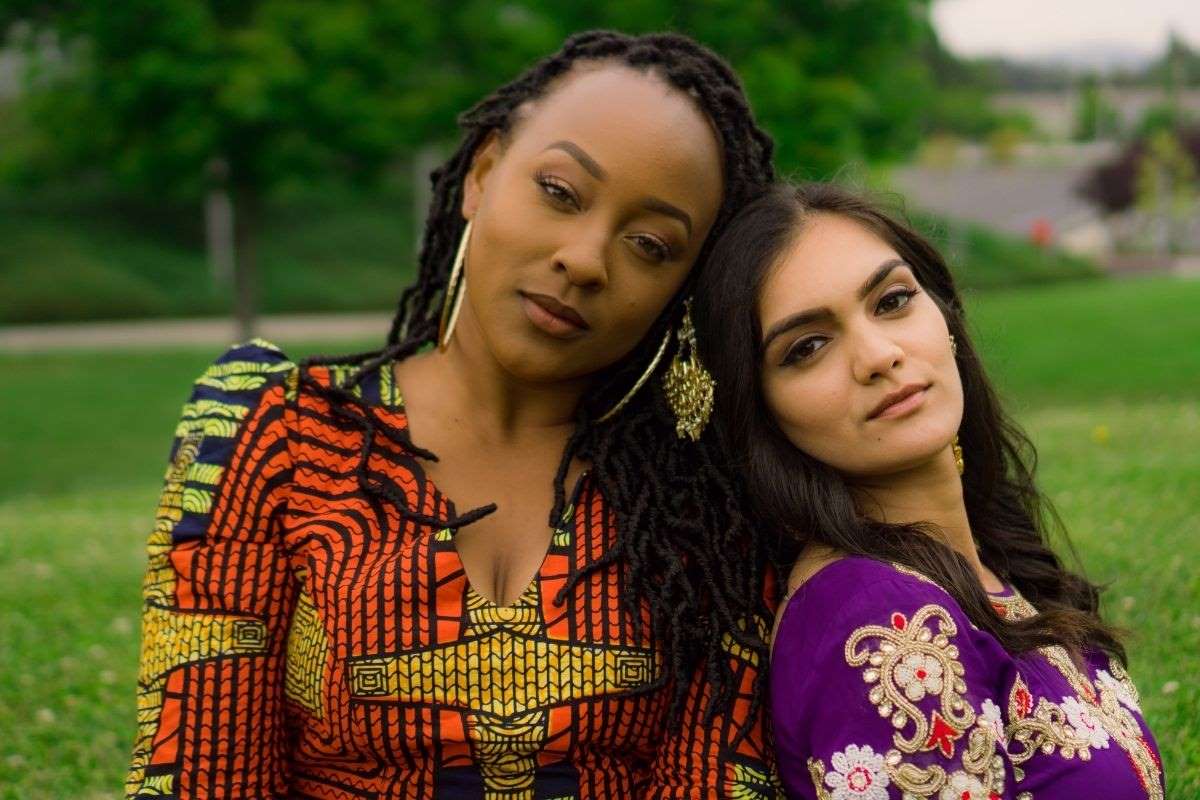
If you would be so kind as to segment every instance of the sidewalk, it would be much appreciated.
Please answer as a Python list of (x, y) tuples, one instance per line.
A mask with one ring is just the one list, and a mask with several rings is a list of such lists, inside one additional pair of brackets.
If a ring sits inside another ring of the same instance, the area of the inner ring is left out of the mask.
[[(201, 319), (164, 319), (140, 321), (33, 325), (0, 327), (0, 354), (33, 353), (61, 350), (126, 350), (192, 347), (223, 347), (236, 341), (238, 337), (235, 321), (230, 318), (205, 318)], [(296, 343), (333, 343), (343, 341), (384, 342), (391, 320), (390, 312), (370, 313), (266, 316), (260, 318), (257, 335), (284, 346)]]

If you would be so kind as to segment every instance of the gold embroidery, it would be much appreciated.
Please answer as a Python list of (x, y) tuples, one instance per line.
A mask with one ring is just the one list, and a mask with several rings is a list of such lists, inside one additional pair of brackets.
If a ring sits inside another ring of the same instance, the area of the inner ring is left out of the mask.
[[(947, 610), (930, 603), (918, 610), (910, 620), (898, 612), (892, 615), (890, 627), (870, 625), (857, 628), (847, 640), (844, 651), (846, 662), (852, 666), (869, 665), (863, 671), (863, 680), (873, 686), (867, 695), (882, 717), (889, 717), (894, 728), (893, 741), (898, 750), (910, 754), (938, 747), (948, 758), (953, 756), (956, 741), (975, 721), (975, 711), (962, 698), (967, 689), (957, 647), (949, 641), (958, 631)], [(937, 697), (939, 705), (928, 720), (916, 704), (927, 693)], [(877, 647), (858, 648), (865, 640), (878, 640)], [(938, 622), (939, 631), (935, 634), (926, 624), (930, 619)], [(904, 730), (911, 726), (911, 734), (905, 735)]]
[[(880, 776), (871, 772), (874, 755), (870, 748), (851, 746), (833, 757), (834, 773), (828, 773), (820, 759), (810, 759), (808, 765), (819, 798), (831, 797), (824, 787), (836, 788), (855, 777), (848, 769), (871, 775), (879, 789), (893, 783), (910, 798), (929, 798), (949, 790), (957, 797), (998, 797), (1004, 790), (1003, 725), (998, 706), (986, 700), (980, 713), (964, 698), (967, 687), (958, 649), (951, 641), (958, 629), (946, 608), (928, 603), (909, 618), (898, 612), (891, 614), (890, 627), (871, 625), (855, 629), (847, 640), (843, 654), (851, 667), (865, 666), (862, 680), (872, 686), (867, 695), (882, 717), (888, 718), (894, 728), (893, 747), (883, 756)], [(903, 756), (936, 749), (946, 759), (954, 758), (956, 743), (965, 733), (968, 737), (960, 758), (961, 768), (950, 772), (938, 764), (922, 767), (905, 761)], [(928, 716), (916, 703), (928, 696), (936, 699), (937, 705)]]
[[(1110, 662), (1109, 666), (1118, 677), (1108, 675), (1113, 680), (1093, 683), (1061, 646), (1046, 646), (1038, 650), (1067, 681), (1075, 695), (1056, 703), (1046, 698), (1038, 698), (1035, 707), (1032, 695), (1019, 675), (1010, 691), (1009, 708), (1010, 723), (1006, 732), (1010, 739), (1010, 758), (1016, 768), (1038, 751), (1048, 755), (1058, 751), (1062, 757), (1089, 761), (1092, 748), (1108, 748), (1110, 738), (1126, 753), (1149, 800), (1162, 800), (1165, 796), (1157, 757), (1146, 739), (1136, 718), (1122, 702), (1122, 696), (1136, 708), (1137, 694), (1132, 682), (1119, 664)], [(1004, 601), (1004, 614), (1010, 618), (1023, 619), (1036, 614), (1036, 609), (1018, 594), (1011, 598), (995, 598)], [(1018, 771), (1017, 780), (1024, 776)]]

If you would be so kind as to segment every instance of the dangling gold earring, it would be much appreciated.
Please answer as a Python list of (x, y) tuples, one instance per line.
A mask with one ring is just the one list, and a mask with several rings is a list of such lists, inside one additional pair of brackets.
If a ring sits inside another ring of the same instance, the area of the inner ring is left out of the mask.
[(438, 347), (440, 351), (446, 351), (453, 333), (465, 294), (465, 283), (464, 268), (466, 252), (471, 230), (471, 223), (469, 219), (464, 228), (447, 283), (446, 293), (440, 318), (438, 336)]
[(957, 345), (956, 340), (953, 334), (950, 334), (949, 336), (952, 355), (957, 355)]
[[(685, 303), (685, 311), (678, 334), (678, 348), (664, 379), (666, 397), (676, 418), (676, 433), (681, 439), (686, 436), (694, 441), (698, 441), (709, 420), (713, 409), (715, 381), (699, 360), (695, 330), (690, 317), (691, 301), (690, 297)], [(685, 348), (688, 354), (684, 358)]]

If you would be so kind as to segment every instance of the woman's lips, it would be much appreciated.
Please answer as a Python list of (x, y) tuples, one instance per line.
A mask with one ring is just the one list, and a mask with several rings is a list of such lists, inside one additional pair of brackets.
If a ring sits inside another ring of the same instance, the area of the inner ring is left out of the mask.
[(913, 388), (907, 387), (899, 393), (899, 397), (872, 414), (869, 419), (897, 418), (905, 416), (919, 409), (924, 403), (928, 386), (920, 388)]
[(520, 296), (523, 310), (531, 322), (542, 331), (556, 338), (563, 339), (573, 339), (582, 335), (589, 329), (586, 321), (573, 309), (546, 295), (521, 292)]

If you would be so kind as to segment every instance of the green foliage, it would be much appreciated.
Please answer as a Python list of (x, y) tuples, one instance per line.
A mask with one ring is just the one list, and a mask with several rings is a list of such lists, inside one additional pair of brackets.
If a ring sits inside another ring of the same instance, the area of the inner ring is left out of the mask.
[(1088, 76), (1081, 81), (1079, 87), (1079, 97), (1075, 113), (1073, 137), (1077, 141), (1088, 142), (1103, 138), (1110, 138), (1119, 132), (1120, 124), (1120, 114), (1104, 96), (1097, 79), (1093, 76)]
[[(118, 201), (109, 192), (88, 187), (69, 194), (62, 190), (0, 195), (0, 324), (150, 317), (228, 315), (231, 300), (209, 278), (198, 214), (190, 204), (153, 204), (143, 201)], [(407, 196), (388, 185), (367, 193), (324, 185), (283, 190), (264, 209), (260, 250), (263, 306), (266, 312), (343, 311), (391, 308), (411, 275), (414, 262), (412, 208)]]
[(116, 4), (93, 2), (47, 5), (58, 12), (41, 19), (58, 44), (48, 47), (38, 28), (26, 28), (22, 41), (33, 65), (22, 110), (37, 139), (27, 148), (25, 165), (59, 172), (101, 166), (126, 186), (150, 193), (194, 198), (204, 186), (209, 161), (219, 157), (229, 164), (231, 185), (260, 193), (285, 179), (315, 175), (369, 176), (391, 156), (404, 134), (403, 118), (394, 98), (424, 52), (420, 9), (414, 3), (293, 3), (274, 0), (244, 4), (182, 0), (143, 0)]
[(295, 177), (374, 175), (383, 162), (420, 144), (452, 136), (454, 117), (576, 30), (612, 26), (635, 32), (672, 29), (691, 34), (728, 57), (741, 74), (761, 119), (778, 138), (782, 169), (822, 178), (852, 159), (894, 159), (911, 151), (919, 139), (921, 108), (929, 102), (930, 78), (919, 49), (930, 35), (927, 0), (863, 0), (853, 3), (768, 4), (712, 0), (688, 5), (632, 0), (570, 6), (538, 0), (517, 3), (483, 0), (447, 5), (424, 0), (345, 0), (299, 3), (275, 0), (240, 3), (150, 0), (114, 4), (93, 1), (43, 4), (39, 21), (58, 35), (59, 48), (36, 47), (35, 27), (24, 39), (36, 66), (22, 111), (36, 139), (26, 143), (19, 163), (59, 171), (104, 166), (131, 188), (193, 197), (203, 188), (208, 161), (217, 156), (229, 162), (234, 184), (264, 190)]

